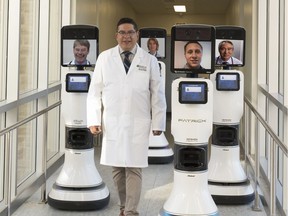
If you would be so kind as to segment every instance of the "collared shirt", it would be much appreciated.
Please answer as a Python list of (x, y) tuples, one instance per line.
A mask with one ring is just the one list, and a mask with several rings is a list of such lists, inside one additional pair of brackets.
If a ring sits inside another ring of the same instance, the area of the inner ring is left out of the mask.
[(86, 60), (82, 63), (81, 64), (77, 62), (76, 61), (75, 59), (71, 61), (67, 64), (70, 65), (74, 65), (72, 66), (76, 65), (77, 67), (77, 65), (82, 66), (83, 64), (83, 66), (87, 65), (91, 65), (90, 61)]
[(224, 64), (224, 62), (228, 62), (225, 64), (232, 65), (242, 64), (242, 62), (236, 58), (234, 57), (230, 57), (228, 61), (223, 61), (220, 56), (218, 56), (215, 61), (217, 65), (218, 64)]
[[(129, 59), (131, 63), (135, 55), (137, 50), (137, 46), (135, 46), (130, 52), (132, 53), (129, 55)], [(122, 53), (125, 52), (119, 45), (119, 51), (122, 61), (123, 61), (125, 57), (126, 56)]]

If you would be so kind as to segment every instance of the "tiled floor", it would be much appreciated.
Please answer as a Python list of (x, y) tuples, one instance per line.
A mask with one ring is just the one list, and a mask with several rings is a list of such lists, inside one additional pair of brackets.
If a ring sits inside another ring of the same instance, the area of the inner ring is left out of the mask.
[[(157, 216), (160, 210), (169, 196), (173, 185), (173, 163), (169, 164), (155, 165), (149, 165), (149, 167), (143, 170), (143, 186), (142, 195), (139, 207), (140, 216)], [(109, 189), (110, 195), (110, 200), (108, 206), (100, 210), (95, 211), (81, 212), (57, 210), (46, 204), (39, 203), (40, 199), (40, 191), (37, 192), (28, 200), (15, 212), (14, 211), (13, 216), (56, 216), (61, 215), (66, 216), (71, 216), (75, 215), (80, 216), (88, 216), (92, 215), (103, 216), (118, 216), (117, 196), (115, 192), (111, 176), (111, 171), (110, 167), (99, 165), (100, 147), (95, 147), (95, 158), (96, 166), (103, 180)], [(221, 205), (217, 206), (220, 216), (226, 216), (266, 216), (265, 211), (258, 212), (252, 211), (252, 203), (246, 205), (232, 206), (227, 206)], [(49, 178), (47, 185), (48, 194), (59, 173), (61, 168)]]
[[(103, 209), (95, 211), (81, 212), (57, 210), (46, 204), (39, 203), (40, 199), (40, 191), (37, 192), (18, 209), (12, 216), (72, 216), (96, 216), (119, 216), (118, 198), (114, 188), (111, 172), (111, 168), (106, 166), (100, 165), (99, 162), (101, 147), (97, 146), (95, 148), (95, 161), (97, 169), (108, 188), (110, 193), (110, 200), (108, 205)], [(143, 182), (142, 193), (139, 208), (140, 216), (157, 216), (171, 192), (173, 185), (173, 163), (168, 164), (151, 165), (147, 168), (143, 169)], [(265, 210), (259, 211), (253, 211), (252, 208), (253, 202), (245, 205), (234, 205), (236, 206), (228, 205), (229, 206), (221, 205), (217, 205), (218, 211), (220, 216), (266, 216)], [(60, 167), (48, 180), (47, 185), (47, 194), (51, 191), (52, 186), (58, 176), (61, 169)], [(167, 117), (167, 131), (165, 134), (168, 142), (173, 144), (173, 138), (169, 130), (170, 128), (170, 116)]]

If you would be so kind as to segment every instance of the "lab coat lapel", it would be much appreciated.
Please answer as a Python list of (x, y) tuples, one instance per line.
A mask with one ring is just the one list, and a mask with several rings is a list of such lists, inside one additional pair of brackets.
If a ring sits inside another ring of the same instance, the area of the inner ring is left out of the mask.
[(139, 46), (138, 44), (137, 46), (137, 51), (134, 57), (128, 72), (127, 74), (126, 73), (124, 65), (120, 55), (119, 54), (119, 47), (117, 46), (112, 49), (112, 53), (113, 63), (116, 64), (121, 71), (121, 74), (125, 75), (129, 75), (131, 72), (136, 70), (138, 68), (136, 68), (139, 64), (141, 61), (141, 57), (142, 59), (143, 52)]
[(117, 46), (113, 48), (112, 51), (112, 56), (113, 62), (110, 63), (117, 65), (116, 66), (116, 68), (119, 68), (117, 69), (121, 71), (117, 71), (122, 75), (126, 75), (125, 67), (124, 66), (123, 62), (119, 53), (119, 47)]
[(142, 51), (138, 45), (137, 50), (137, 51), (135, 55), (129, 70), (128, 74), (129, 76), (129, 73), (137, 71), (137, 68), (139, 64), (141, 61), (142, 55)]

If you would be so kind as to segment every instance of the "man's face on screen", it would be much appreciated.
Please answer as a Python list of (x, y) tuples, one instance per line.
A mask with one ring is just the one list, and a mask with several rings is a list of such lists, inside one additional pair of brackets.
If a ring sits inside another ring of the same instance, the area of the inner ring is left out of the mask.
[(196, 43), (191, 43), (187, 45), (185, 51), (185, 56), (187, 64), (190, 68), (199, 68), (201, 63), (202, 57), (203, 54), (202, 49), (200, 45)]

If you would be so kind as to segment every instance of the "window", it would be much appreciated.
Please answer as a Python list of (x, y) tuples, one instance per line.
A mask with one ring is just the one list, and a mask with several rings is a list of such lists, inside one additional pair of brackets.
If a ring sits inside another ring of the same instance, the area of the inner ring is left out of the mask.
[[(60, 110), (59, 108), (55, 108), (48, 113), (48, 119), (47, 117), (48, 122), (47, 135), (47, 160), (49, 161), (52, 157), (58, 153), (60, 148), (59, 145), (60, 125), (59, 118), (60, 120)], [(60, 92), (57, 92), (49, 94), (48, 99), (48, 104), (50, 105), (59, 101), (60, 99)]]
[[(1, 136), (0, 139), (0, 204), (3, 201), (4, 197), (4, 181), (5, 173), (4, 175), (5, 170), (4, 163), (4, 158), (5, 160), (4, 153), (5, 149), (4, 148), (4, 137), (6, 136)], [(4, 114), (0, 114), (0, 129), (1, 131), (4, 127), (5, 118)]]
[(5, 100), (6, 98), (6, 58), (7, 46), (6, 48), (7, 42), (7, 10), (8, 1), (7, 0), (2, 0), (0, 3), (0, 18), (1, 16), (0, 23), (0, 101)]
[[(17, 185), (21, 184), (25, 179), (35, 172), (36, 167), (35, 163), (36, 157), (36, 120), (29, 122), (18, 128), (17, 133)], [(35, 108), (35, 102), (30, 102), (19, 106), (18, 115), (18, 119), (19, 121), (28, 117), (32, 115), (35, 111), (34, 106)]]
[[(287, 100), (285, 103), (287, 88), (287, 67), (288, 63), (287, 58), (288, 36), (287, 27), (288, 15), (287, 17), (288, 8), (287, 1), (283, 0), (277, 0), (273, 1), (269, 0), (258, 0), (258, 37), (259, 41), (258, 48), (258, 105), (257, 109), (269, 124), (275, 133), (283, 143), (287, 143), (287, 105)], [(287, 185), (284, 183), (287, 182), (287, 158), (283, 153), (279, 146), (277, 146), (276, 159), (277, 157), (277, 166), (269, 169), (269, 165), (271, 161), (271, 154), (270, 150), (271, 146), (271, 139), (269, 135), (259, 134), (259, 138), (260, 150), (266, 148), (265, 157), (261, 153), (261, 165), (268, 177), (273, 168), (275, 168), (277, 175), (276, 177), (277, 183), (276, 195), (278, 200), (284, 209), (288, 207), (283, 204), (287, 201)]]
[(62, 1), (56, 0), (50, 0), (50, 8), (49, 35), (49, 84), (59, 81), (60, 81), (61, 78), (60, 73), (60, 49), (61, 51), (60, 42), (61, 34), (60, 36), (61, 26), (61, 9)]
[(38, 57), (37, 59), (38, 51), (38, 9), (37, 11), (38, 5), (38, 1), (34, 0), (21, 0), (20, 5), (21, 8), (20, 13), (20, 53), (19, 68), (20, 72), (19, 77), (20, 82), (19, 83), (19, 93), (22, 94), (28, 92), (37, 88), (37, 65)]

